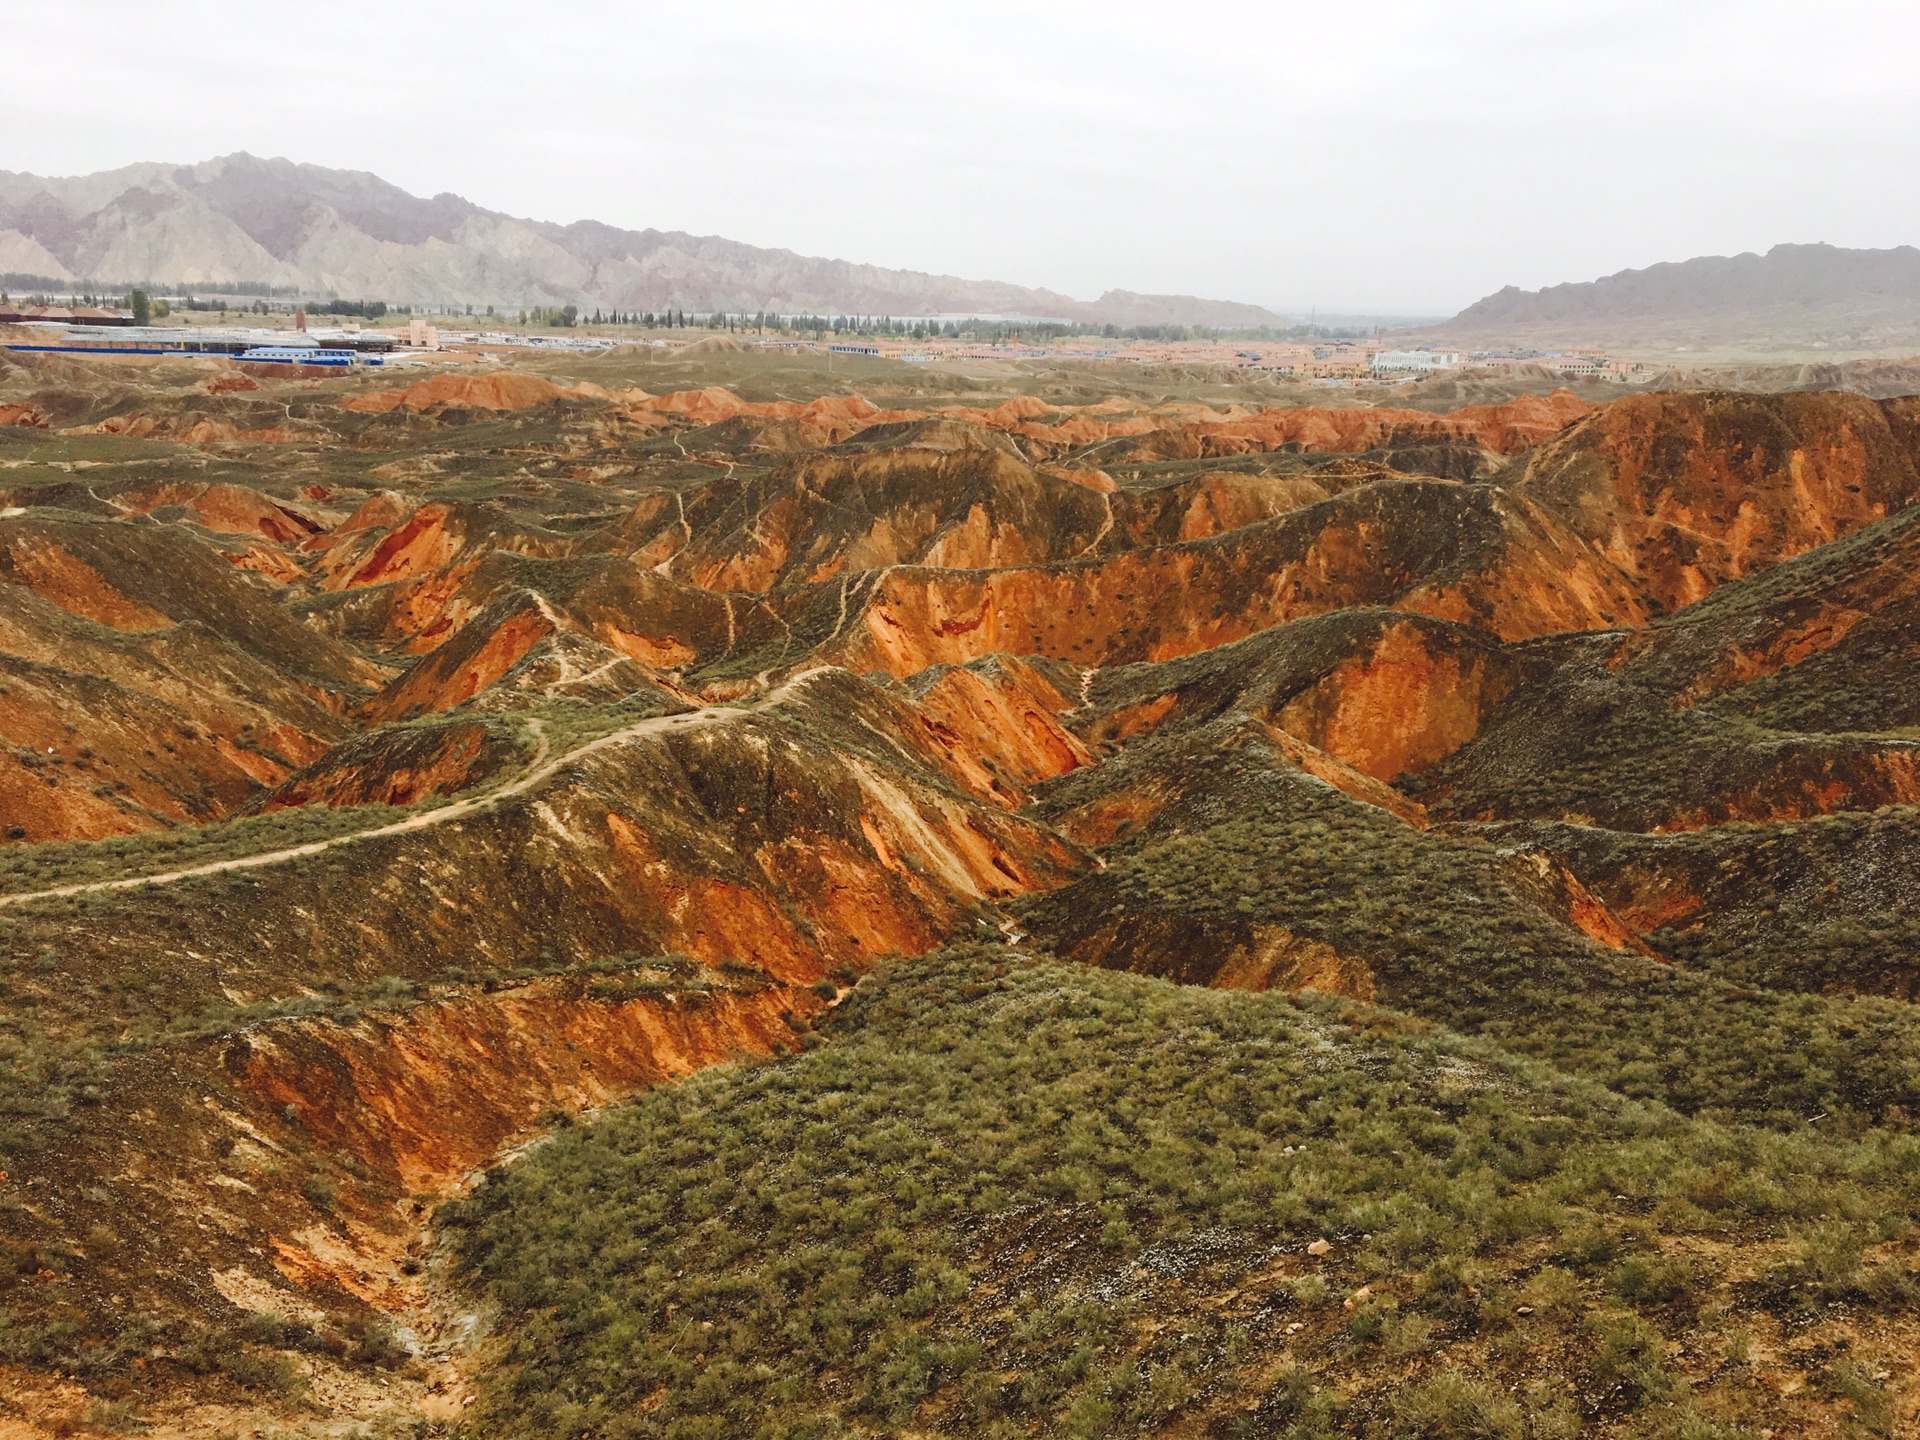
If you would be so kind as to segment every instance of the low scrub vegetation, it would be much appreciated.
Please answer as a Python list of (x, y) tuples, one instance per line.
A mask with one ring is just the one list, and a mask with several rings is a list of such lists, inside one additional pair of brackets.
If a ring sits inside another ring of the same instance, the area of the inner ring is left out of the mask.
[[(1105, 870), (1035, 902), (1025, 917), (1037, 940), (1079, 959), (1079, 938), (1100, 925), (1137, 938), (1148, 920), (1173, 918), (1174, 948), (1184, 948), (1198, 925), (1276, 924), (1366, 964), (1382, 1001), (1596, 1079), (1628, 1096), (1657, 1100), (1689, 1113), (1795, 1127), (1813, 1118), (1855, 1129), (1920, 1113), (1920, 1028), (1909, 1007), (1887, 1000), (1770, 991), (1605, 948), (1516, 892), (1514, 857), (1472, 835), (1418, 829), (1297, 772), (1264, 741), (1211, 728), (1178, 738), (1152, 765), (1204, 779), (1137, 834), (1104, 850)], [(1109, 963), (1157, 972), (1164, 959), (1134, 939), (1115, 948)], [(1078, 794), (1070, 781), (1055, 802), (1065, 805)]]
[[(1208, 991), (1072, 967), (984, 946), (898, 964), (864, 981), (821, 1026), (812, 1048), (782, 1063), (711, 1071), (560, 1134), (444, 1211), (461, 1271), (501, 1317), (476, 1432), (504, 1436), (1122, 1435), (1164, 1430), (1220, 1436), (1570, 1436), (1597, 1420), (1607, 1433), (1750, 1436), (1773, 1395), (1753, 1390), (1726, 1337), (1846, 1314), (1864, 1334), (1914, 1305), (1915, 1277), (1884, 1253), (1907, 1234), (1920, 1142), (1876, 1131), (1850, 1141), (1693, 1121), (1409, 1019), (1337, 999)], [(1756, 1287), (1722, 1264), (1732, 1243), (1781, 1253), (1779, 1275)], [(1846, 1380), (1875, 1390), (1880, 1357), (1862, 1345)]]

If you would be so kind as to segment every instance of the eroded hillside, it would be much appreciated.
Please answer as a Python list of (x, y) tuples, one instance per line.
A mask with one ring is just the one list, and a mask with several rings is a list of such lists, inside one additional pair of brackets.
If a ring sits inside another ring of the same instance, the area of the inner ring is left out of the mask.
[(1317, 407), (1037, 378), (1031, 394), (838, 379), (721, 356), (715, 374), (615, 357), (559, 369), (301, 380), (222, 365), (112, 369), (0, 361), (0, 1371), (7, 1432), (620, 1434), (1875, 1435), (1920, 1423), (1913, 1386), (1920, 1095), (1909, 864), (1920, 830), (1913, 583), (1920, 443), (1912, 402), (1817, 394), (1526, 395), (1454, 408)]

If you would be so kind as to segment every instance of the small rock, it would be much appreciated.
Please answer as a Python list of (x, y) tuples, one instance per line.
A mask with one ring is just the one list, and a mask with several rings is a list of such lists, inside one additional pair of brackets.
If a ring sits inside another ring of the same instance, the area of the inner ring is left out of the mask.
[(1523, 1316), (1530, 1315), (1533, 1313), (1533, 1306), (1522, 1305), (1516, 1308), (1516, 1313)]
[(1311, 1243), (1307, 1248), (1307, 1254), (1314, 1256), (1323, 1256), (1329, 1253), (1332, 1247), (1328, 1241), (1321, 1239)]
[(1305, 1328), (1304, 1322), (1291, 1322), (1286, 1327), (1286, 1333), (1291, 1334), (1297, 1333)]

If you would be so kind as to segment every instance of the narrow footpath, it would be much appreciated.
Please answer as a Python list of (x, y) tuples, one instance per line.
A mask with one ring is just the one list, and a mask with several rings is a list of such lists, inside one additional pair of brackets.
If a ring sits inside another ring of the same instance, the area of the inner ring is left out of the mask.
[(729, 722), (784, 703), (811, 678), (833, 667), (819, 666), (800, 672), (751, 704), (723, 703), (680, 714), (650, 718), (582, 744), (550, 760), (545, 732), (534, 722), (539, 747), (525, 774), (502, 787), (397, 821), (291, 847), (193, 866), (108, 880), (83, 882), (0, 896), (0, 908), (49, 899), (170, 884), (199, 877), (280, 864), (369, 839), (430, 829), (469, 817), (535, 789), (568, 766), (588, 756), (647, 736)]

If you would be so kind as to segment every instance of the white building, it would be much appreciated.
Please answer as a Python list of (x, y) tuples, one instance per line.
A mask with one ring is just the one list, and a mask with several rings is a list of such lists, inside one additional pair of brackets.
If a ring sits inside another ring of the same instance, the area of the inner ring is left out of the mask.
[(1457, 367), (1463, 362), (1462, 352), (1439, 350), (1415, 350), (1411, 351), (1382, 351), (1372, 355), (1371, 366), (1374, 373), (1421, 373)]

